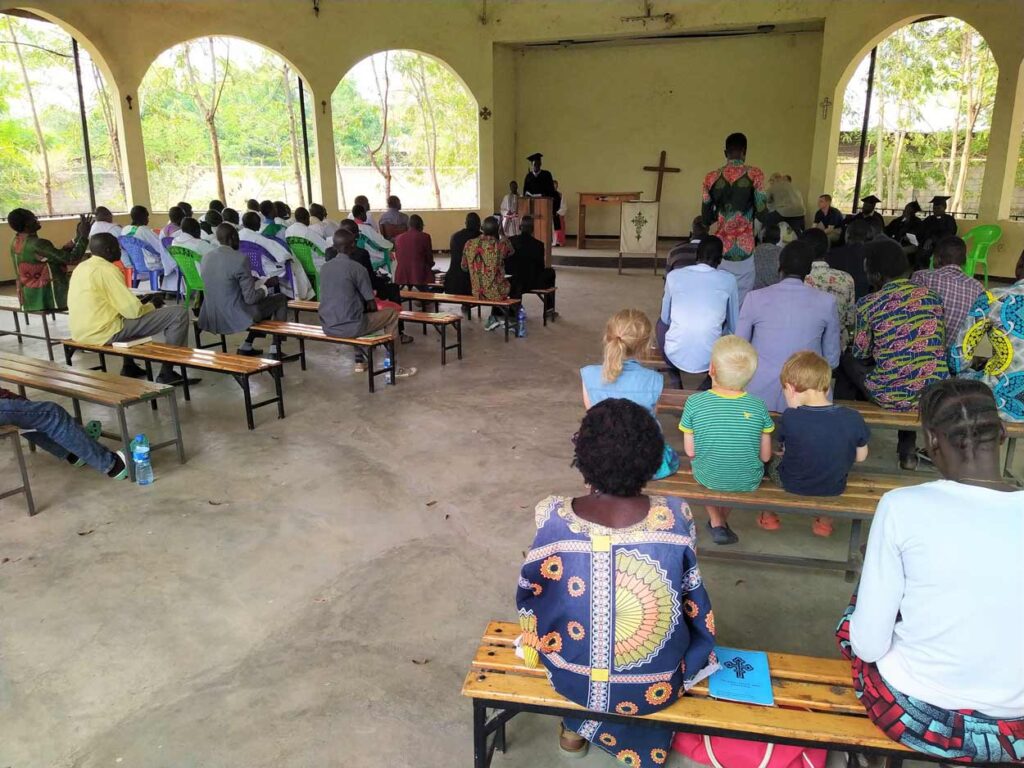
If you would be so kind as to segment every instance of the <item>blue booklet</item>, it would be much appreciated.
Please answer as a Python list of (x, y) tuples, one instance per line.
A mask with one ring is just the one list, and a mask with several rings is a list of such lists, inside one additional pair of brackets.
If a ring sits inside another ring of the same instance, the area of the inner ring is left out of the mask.
[(723, 647), (716, 647), (715, 652), (722, 667), (709, 678), (709, 693), (713, 698), (765, 706), (774, 706), (774, 701), (767, 654), (759, 651), (741, 650)]

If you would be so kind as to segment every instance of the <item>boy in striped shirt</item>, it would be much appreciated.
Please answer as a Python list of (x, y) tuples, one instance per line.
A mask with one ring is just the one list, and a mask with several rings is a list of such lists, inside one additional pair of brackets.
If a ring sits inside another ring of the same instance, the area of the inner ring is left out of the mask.
[[(764, 401), (744, 391), (758, 365), (758, 354), (751, 344), (737, 335), (721, 337), (712, 348), (709, 374), (712, 381), (712, 389), (690, 396), (686, 401), (679, 427), (684, 434), (684, 450), (690, 458), (694, 478), (702, 485), (712, 490), (745, 492), (757, 489), (763, 477), (764, 463), (772, 457), (771, 433), (775, 428)], [(725, 545), (736, 543), (739, 538), (728, 525), (729, 508), (706, 504), (710, 520), (708, 524), (714, 544)]]

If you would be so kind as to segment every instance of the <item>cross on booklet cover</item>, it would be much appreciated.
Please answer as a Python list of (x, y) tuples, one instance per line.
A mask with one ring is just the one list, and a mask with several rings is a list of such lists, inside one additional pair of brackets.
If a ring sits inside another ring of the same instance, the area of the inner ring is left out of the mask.
[(709, 693), (713, 698), (765, 706), (774, 706), (774, 699), (767, 654), (763, 652), (717, 647), (715, 652), (721, 667), (709, 678)]

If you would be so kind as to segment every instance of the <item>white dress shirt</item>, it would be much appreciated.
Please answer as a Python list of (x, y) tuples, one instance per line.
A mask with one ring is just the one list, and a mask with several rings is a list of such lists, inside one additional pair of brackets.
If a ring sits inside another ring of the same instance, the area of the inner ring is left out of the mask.
[(701, 373), (709, 370), (712, 345), (722, 336), (733, 333), (737, 325), (739, 306), (737, 281), (732, 274), (705, 264), (698, 264), (672, 270), (666, 278), (661, 318), (668, 326), (665, 341), (665, 353), (676, 368), (689, 373)]
[(202, 257), (215, 248), (215, 246), (203, 239), (195, 238), (189, 234), (183, 231), (179, 231), (173, 237), (171, 245), (183, 247), (198, 254)]
[(97, 234), (106, 233), (112, 234), (115, 237), (120, 237), (122, 234), (122, 230), (121, 226), (115, 223), (102, 222), (97, 220), (93, 222), (89, 232), (89, 238)]
[(996, 718), (1024, 718), (1024, 527), (1024, 491), (1004, 492), (945, 480), (890, 491), (881, 498), (871, 526), (856, 607), (850, 622), (851, 649), (865, 662), (874, 662), (887, 682), (898, 691), (947, 710), (972, 709)]
[(315, 245), (323, 254), (326, 250), (328, 245), (325, 239), (321, 237), (319, 233), (315, 231), (313, 227), (299, 222), (295, 222), (288, 227), (284, 233), (285, 240), (291, 237), (301, 238), (307, 240)]

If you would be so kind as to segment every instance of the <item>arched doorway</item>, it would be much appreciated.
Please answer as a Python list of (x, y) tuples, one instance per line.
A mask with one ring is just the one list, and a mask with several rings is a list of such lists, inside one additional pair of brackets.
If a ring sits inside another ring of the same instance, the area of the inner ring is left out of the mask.
[(42, 216), (76, 214), (93, 209), (95, 200), (117, 211), (126, 209), (125, 188), (116, 115), (116, 95), (110, 91), (98, 65), (68, 32), (56, 23), (25, 9), (0, 12), (0, 217), (14, 207), (28, 207)]
[(203, 205), (213, 197), (242, 210), (248, 198), (281, 200), (293, 206), (309, 204), (310, 190), (318, 186), (310, 99), (297, 72), (287, 61), (269, 49), (239, 38), (221, 36), (203, 38), (179, 44), (161, 54), (152, 64), (139, 88), (141, 120), (153, 208), (165, 209), (179, 200), (194, 200)]
[(366, 195), (374, 208), (383, 207), (388, 195), (399, 195), (404, 206), (411, 209), (477, 208), (479, 204), (479, 145), (477, 103), (468, 88), (444, 62), (426, 54), (408, 50), (391, 50), (370, 55), (351, 68), (332, 94), (333, 127), (341, 208), (350, 208), (356, 195)]
[(847, 86), (841, 116), (834, 191), (835, 204), (845, 212), (859, 207), (858, 199), (872, 193), (883, 201), (878, 205), (886, 213), (899, 213), (907, 202), (916, 199), (926, 208), (933, 195), (949, 195), (951, 212), (968, 217), (977, 216), (999, 68), (984, 38), (969, 24), (952, 16), (919, 20), (898, 29), (864, 57)]

